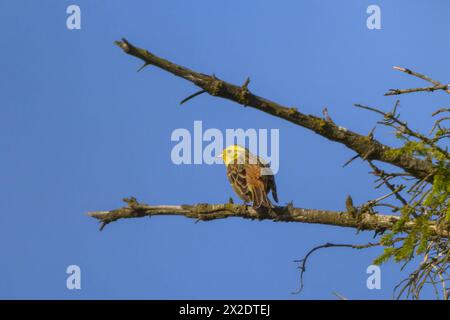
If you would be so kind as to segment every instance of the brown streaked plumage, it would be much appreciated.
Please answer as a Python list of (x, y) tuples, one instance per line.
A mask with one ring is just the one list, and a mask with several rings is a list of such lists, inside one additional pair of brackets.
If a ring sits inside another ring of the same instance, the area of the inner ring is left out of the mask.
[[(252, 202), (254, 208), (258, 208), (262, 207), (267, 208), (273, 207), (267, 195), (271, 190), (273, 198), (278, 203), (278, 198), (274, 176), (269, 166), (258, 157), (252, 154), (246, 149), (238, 145), (234, 145), (224, 149), (222, 156), (227, 169), (227, 176), (233, 189), (236, 193), (245, 203)], [(262, 174), (263, 168), (266, 174)]]

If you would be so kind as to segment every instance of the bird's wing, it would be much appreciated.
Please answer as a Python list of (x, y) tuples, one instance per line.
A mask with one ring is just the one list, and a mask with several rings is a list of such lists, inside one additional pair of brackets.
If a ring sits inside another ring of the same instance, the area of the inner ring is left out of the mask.
[(231, 164), (227, 166), (227, 176), (234, 190), (240, 198), (246, 202), (252, 201), (249, 196), (249, 192), (247, 182), (246, 173), (246, 169), (245, 165), (241, 164)]
[(257, 208), (262, 207), (260, 206), (267, 207), (272, 207), (272, 206), (267, 196), (267, 192), (265, 180), (261, 174), (261, 169), (260, 165), (256, 164), (248, 164), (246, 168), (247, 187), (251, 194), (253, 202), (253, 206)]
[(278, 203), (279, 202), (277, 193), (277, 189), (274, 175), (273, 174), (271, 175), (266, 175), (265, 178), (267, 182), (267, 191), (271, 190), (272, 192), (273, 199)]
[(259, 157), (257, 158), (259, 166), (265, 170), (264, 175), (262, 175), (262, 179), (264, 180), (266, 186), (266, 190), (267, 194), (271, 189), (273, 198), (278, 204), (278, 200), (277, 189), (275, 181), (275, 177), (270, 167), (269, 163), (268, 163), (261, 158)]

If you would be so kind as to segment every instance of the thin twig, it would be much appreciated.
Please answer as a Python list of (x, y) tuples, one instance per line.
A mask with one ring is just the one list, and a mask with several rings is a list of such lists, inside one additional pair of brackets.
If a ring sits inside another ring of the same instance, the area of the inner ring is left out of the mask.
[[(450, 94), (450, 89), (448, 89), (449, 86), (442, 83), (427, 76), (422, 74), (403, 67), (394, 66), (393, 69), (403, 72), (407, 74), (412, 75), (428, 82), (432, 83), (434, 85), (431, 87), (420, 88), (410, 89), (401, 90), (397, 89), (392, 89), (389, 91), (394, 92), (398, 92), (400, 93), (395, 93), (389, 94), (391, 93), (384, 94), (386, 95), (399, 94), (413, 92), (423, 91), (427, 91), (442, 90)], [(406, 91), (411, 90), (408, 92)]]
[(300, 284), (299, 289), (291, 293), (296, 294), (297, 294), (301, 292), (302, 291), (304, 287), (303, 276), (306, 271), (306, 265), (309, 257), (316, 251), (324, 248), (337, 247), (343, 247), (355, 249), (363, 249), (376, 246), (380, 246), (380, 243), (368, 243), (363, 245), (345, 244), (341, 244), (325, 243), (325, 244), (317, 246), (311, 249), (302, 259), (298, 260), (294, 260), (295, 263), (299, 263), (298, 269), (299, 267), (300, 271)]

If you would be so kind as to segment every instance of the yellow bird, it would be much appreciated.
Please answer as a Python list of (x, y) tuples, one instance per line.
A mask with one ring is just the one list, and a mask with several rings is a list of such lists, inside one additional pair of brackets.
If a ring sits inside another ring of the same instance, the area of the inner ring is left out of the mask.
[(246, 203), (251, 202), (254, 208), (272, 208), (273, 206), (268, 198), (268, 194), (271, 190), (273, 198), (278, 203), (278, 199), (274, 175), (267, 163), (257, 156), (253, 155), (250, 151), (243, 147), (238, 145), (231, 145), (223, 150), (221, 155), (227, 170), (227, 176), (236, 194)]

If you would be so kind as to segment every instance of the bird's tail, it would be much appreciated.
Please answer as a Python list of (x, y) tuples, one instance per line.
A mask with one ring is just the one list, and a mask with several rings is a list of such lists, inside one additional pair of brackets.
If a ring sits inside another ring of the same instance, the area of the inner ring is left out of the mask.
[(253, 203), (253, 207), (256, 209), (260, 208), (261, 207), (268, 208), (272, 208), (274, 207), (270, 201), (267, 194), (266, 193), (263, 189), (259, 188), (255, 188), (253, 195), (254, 195)]

